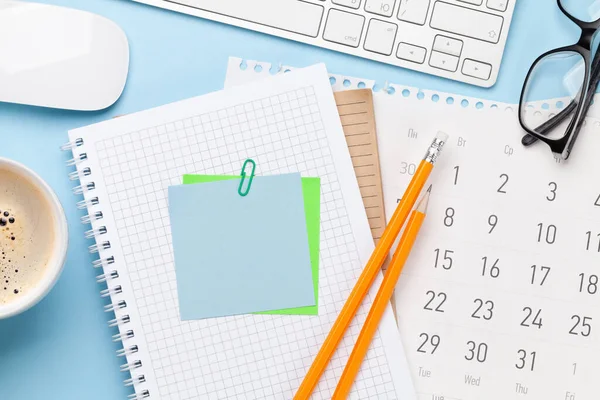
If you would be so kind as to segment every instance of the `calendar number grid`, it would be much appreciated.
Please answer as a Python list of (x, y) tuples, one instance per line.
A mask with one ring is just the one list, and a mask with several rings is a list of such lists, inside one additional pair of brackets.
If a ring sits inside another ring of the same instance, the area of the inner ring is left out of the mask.
[[(522, 399), (590, 400), (598, 398), (600, 385), (594, 377), (600, 346), (600, 202), (600, 186), (592, 173), (600, 166), (597, 160), (578, 153), (572, 163), (585, 162), (587, 174), (578, 166), (563, 165), (545, 158), (540, 162), (535, 154), (527, 153), (513, 136), (491, 134), (487, 136), (466, 127), (459, 137), (449, 142), (432, 179), (433, 188), (428, 215), (419, 238), (396, 288), (396, 306), (400, 330), (421, 399), (502, 400)], [(403, 185), (408, 183), (413, 168), (411, 162), (400, 160), (398, 172)], [(419, 147), (409, 135), (396, 141), (399, 148)], [(488, 115), (485, 126), (495, 125), (496, 119)], [(484, 126), (471, 112), (474, 126)], [(496, 129), (507, 132), (506, 124), (499, 122)]]

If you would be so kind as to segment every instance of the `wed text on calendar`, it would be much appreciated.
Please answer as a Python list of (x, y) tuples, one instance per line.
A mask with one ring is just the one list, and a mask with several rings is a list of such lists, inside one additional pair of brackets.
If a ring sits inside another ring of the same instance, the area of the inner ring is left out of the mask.
[[(396, 301), (398, 323), (419, 397), (424, 400), (536, 399), (581, 400), (600, 398), (600, 385), (596, 375), (600, 361), (598, 350), (600, 346), (600, 181), (597, 176), (600, 164), (590, 147), (600, 148), (600, 141), (588, 137), (585, 146), (567, 162), (554, 160), (548, 148), (525, 149), (520, 143), (521, 136), (492, 118), (484, 131), (466, 129), (451, 136), (431, 181), (433, 188), (429, 213), (420, 236), (397, 286)], [(420, 149), (431, 137), (415, 126), (400, 132), (394, 140), (398, 149)], [(395, 167), (395, 178), (406, 184), (418, 166), (419, 154), (400, 150), (401, 156)], [(396, 203), (403, 192), (401, 185), (392, 191), (388, 184), (386, 202)], [(396, 196), (389, 200), (391, 190)]]

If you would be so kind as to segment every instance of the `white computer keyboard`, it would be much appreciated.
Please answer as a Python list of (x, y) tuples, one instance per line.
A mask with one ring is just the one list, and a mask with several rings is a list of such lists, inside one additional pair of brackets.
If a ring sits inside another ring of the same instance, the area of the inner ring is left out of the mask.
[(489, 88), (496, 82), (516, 0), (267, 0), (133, 0), (140, 2), (262, 32), (382, 62)]

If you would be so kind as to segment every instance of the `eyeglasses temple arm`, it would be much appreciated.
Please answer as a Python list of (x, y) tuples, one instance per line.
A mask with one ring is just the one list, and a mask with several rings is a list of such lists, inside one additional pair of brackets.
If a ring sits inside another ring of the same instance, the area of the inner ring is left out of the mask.
[[(572, 137), (567, 144), (567, 149), (568, 153), (570, 153), (577, 138), (580, 132), (581, 127), (585, 121), (585, 116), (587, 115), (588, 111), (592, 104), (594, 96), (597, 90), (598, 86), (600, 82), (600, 68), (596, 68), (599, 69), (592, 76), (589, 89), (583, 106), (582, 115), (575, 128), (572, 133)], [(598, 59), (600, 62), (600, 56)]]
[[(573, 112), (577, 105), (576, 101), (571, 101), (571, 103), (565, 108), (559, 112), (559, 113), (542, 124), (535, 129), (536, 132), (542, 135), (546, 135), (547, 134), (558, 125), (561, 123)], [(522, 145), (529, 146), (533, 144), (539, 140), (530, 134), (526, 134), (522, 139)]]
[[(600, 52), (597, 52), (594, 58), (591, 74), (591, 80), (585, 101), (582, 115), (586, 115), (590, 107), (600, 81)], [(544, 135), (548, 134), (553, 129), (562, 122), (573, 112), (577, 105), (577, 103), (574, 99), (569, 105), (555, 116), (550, 119), (539, 126), (536, 130), (539, 134)], [(536, 142), (538, 139), (531, 135), (527, 134), (522, 139), (522, 144), (528, 146)]]

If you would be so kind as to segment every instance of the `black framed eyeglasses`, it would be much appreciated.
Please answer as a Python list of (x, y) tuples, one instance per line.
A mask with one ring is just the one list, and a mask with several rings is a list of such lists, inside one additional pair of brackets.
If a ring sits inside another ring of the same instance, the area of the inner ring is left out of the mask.
[[(592, 47), (595, 35), (600, 29), (600, 0), (557, 0), (558, 6), (564, 15), (577, 25), (582, 31), (579, 41), (575, 44), (548, 51), (537, 58), (529, 70), (521, 93), (519, 109), (519, 120), (522, 127), (529, 134), (522, 138), (522, 145), (529, 146), (539, 140), (547, 144), (552, 152), (566, 160), (569, 156), (581, 129), (600, 81), (600, 58), (596, 46)], [(539, 104), (539, 99), (566, 97), (563, 109), (545, 120), (540, 111), (535, 111), (534, 104)]]

